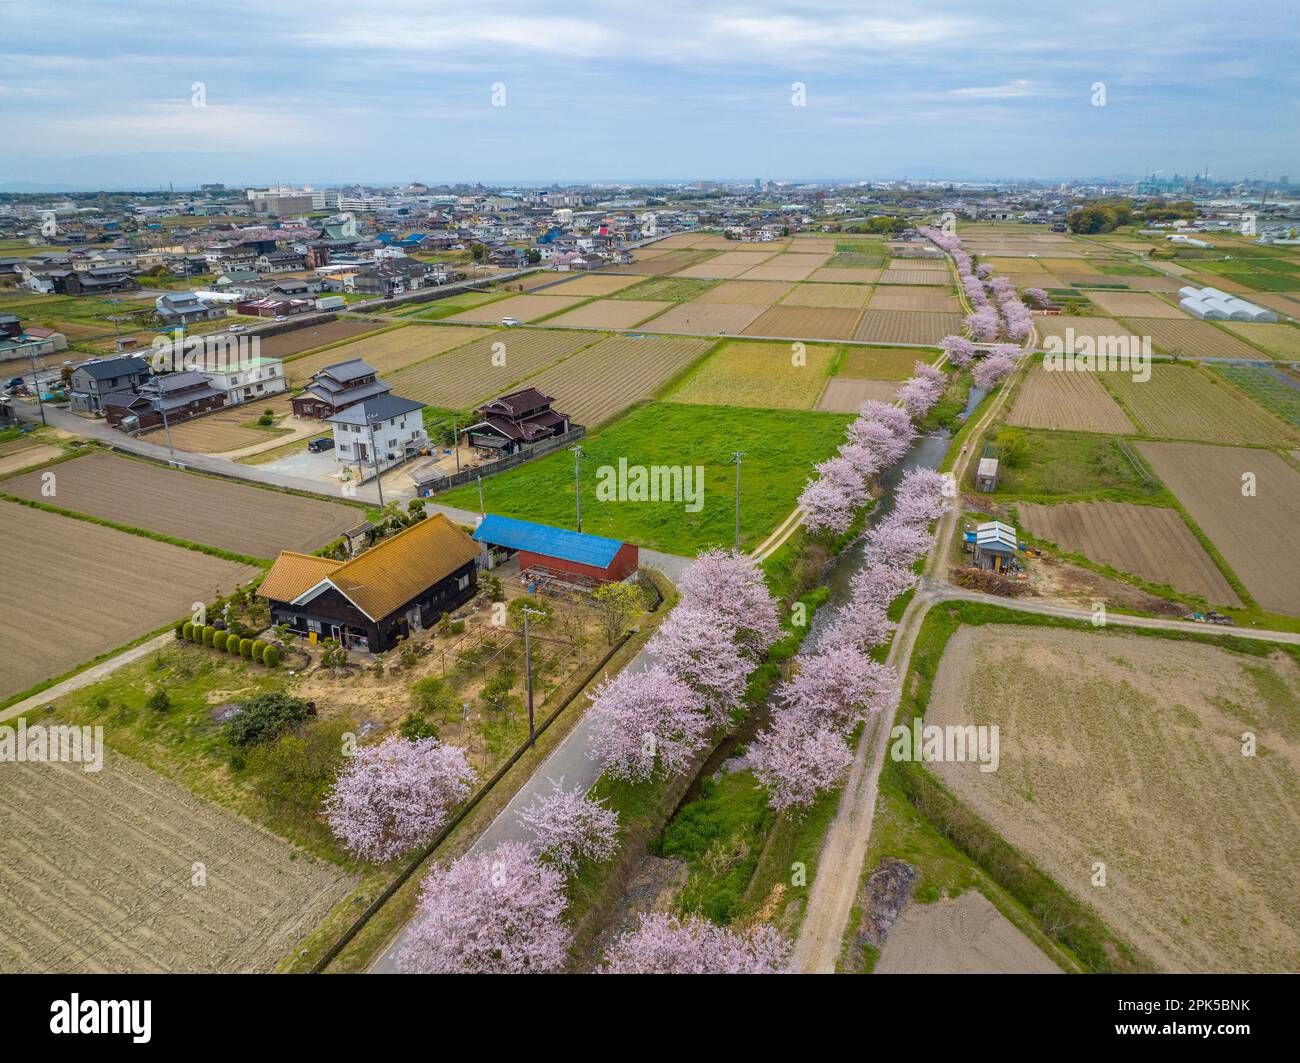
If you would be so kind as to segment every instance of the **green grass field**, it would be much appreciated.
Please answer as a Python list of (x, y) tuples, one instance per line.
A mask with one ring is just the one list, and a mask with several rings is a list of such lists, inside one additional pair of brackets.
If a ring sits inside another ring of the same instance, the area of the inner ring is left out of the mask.
[[(746, 452), (741, 475), (741, 546), (756, 546), (793, 508), (814, 463), (830, 456), (841, 442), (849, 417), (815, 412), (761, 410), (655, 402), (637, 408), (583, 442), (582, 497), (583, 531), (628, 540), (644, 546), (688, 556), (709, 545), (731, 546), (733, 538), (735, 468), (729, 459), (735, 449)], [(574, 458), (564, 450), (482, 482), (488, 511), (572, 529), (574, 525)], [(596, 492), (599, 468), (618, 468), (620, 458), (630, 466), (702, 466), (705, 474), (701, 509), (687, 513), (684, 501), (598, 501)], [(477, 486), (469, 484), (436, 497), (436, 503), (478, 510)]]
[(810, 409), (817, 403), (836, 352), (835, 345), (805, 344), (803, 364), (794, 364), (790, 343), (730, 341), (708, 356), (665, 396), (669, 401), (695, 404), (796, 409)]
[(1287, 383), (1280, 374), (1272, 370), (1241, 366), (1214, 366), (1212, 370), (1251, 398), (1294, 426), (1300, 427), (1300, 386)]
[(608, 298), (623, 300), (637, 300), (687, 302), (693, 300), (717, 285), (719, 281), (687, 278), (661, 277), (653, 277), (627, 288), (610, 294)]
[(1118, 501), (1173, 503), (1172, 496), (1141, 462), (1133, 447), (1114, 438), (1096, 434), (1001, 427), (998, 432), (1020, 434), (1026, 442), (1024, 457), (1015, 466), (1002, 462), (999, 471), (998, 495), (1015, 497), (1022, 500), (1054, 502), (1081, 499), (1100, 499)]

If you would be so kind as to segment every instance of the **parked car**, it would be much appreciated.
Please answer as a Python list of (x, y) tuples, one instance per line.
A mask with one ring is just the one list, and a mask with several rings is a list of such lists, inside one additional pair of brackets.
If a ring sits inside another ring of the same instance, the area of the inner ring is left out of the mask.
[(241, 324), (230, 325), (227, 332), (240, 332), (245, 330), (245, 326)]
[(287, 315), (278, 315), (273, 319), (277, 322), (283, 322), (288, 320)]
[(310, 440), (307, 445), (308, 452), (316, 453), (323, 452), (334, 448), (334, 441), (332, 437), (324, 437)]
[(501, 321), (502, 326), (511, 327), (519, 326), (523, 323), (518, 319), (514, 317), (507, 316), (502, 318)]

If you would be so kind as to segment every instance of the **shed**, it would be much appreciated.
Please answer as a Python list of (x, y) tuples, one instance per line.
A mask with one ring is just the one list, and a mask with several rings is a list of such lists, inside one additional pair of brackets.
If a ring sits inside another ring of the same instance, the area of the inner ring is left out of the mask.
[(997, 490), (999, 459), (992, 457), (982, 457), (979, 462), (975, 481), (977, 490), (984, 493), (990, 493)]
[(975, 531), (974, 563), (976, 567), (997, 572), (1005, 571), (1018, 549), (1018, 541), (1014, 528), (999, 521), (992, 521), (977, 525)]
[(493, 514), (483, 518), (473, 536), (477, 542), (519, 553), (520, 571), (536, 568), (586, 577), (597, 582), (622, 581), (637, 572), (639, 565), (639, 548), (634, 544)]

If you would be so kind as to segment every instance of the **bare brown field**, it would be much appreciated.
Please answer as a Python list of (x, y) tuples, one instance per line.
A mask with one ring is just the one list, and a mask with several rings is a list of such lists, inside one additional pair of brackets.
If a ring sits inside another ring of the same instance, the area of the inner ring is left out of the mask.
[(710, 261), (722, 264), (740, 264), (750, 268), (774, 258), (779, 253), (775, 250), (755, 251), (747, 251), (733, 250), (723, 252)]
[(945, 259), (931, 259), (915, 257), (896, 257), (890, 259), (885, 266), (889, 270), (939, 272), (948, 273), (948, 267)]
[(675, 277), (695, 279), (734, 279), (748, 272), (753, 266), (737, 262), (723, 263), (714, 260), (692, 265), (671, 274)]
[(745, 304), (765, 307), (775, 303), (793, 288), (789, 282), (727, 280), (705, 292), (692, 301), (692, 305), (725, 304)]
[[(30, 467), (35, 466), (59, 457), (65, 453), (62, 447), (37, 440), (27, 445), (0, 448), (0, 478)], [(25, 440), (16, 440), (15, 443), (25, 443)]]
[(867, 310), (863, 315), (853, 338), (861, 341), (887, 343), (908, 343), (938, 345), (946, 335), (960, 334), (962, 330), (962, 316), (955, 313), (951, 314), (905, 311), (879, 311)]
[(1281, 315), (1300, 319), (1300, 294), (1274, 293), (1255, 293), (1250, 296), (1250, 301), (1276, 311)]
[(709, 349), (715, 340), (645, 336), (621, 336), (607, 338), (528, 379), (526, 383), (555, 398), (555, 408), (568, 415), (578, 423), (593, 428), (615, 417), (636, 402), (652, 398), (664, 384), (682, 372)]
[(711, 258), (714, 252), (687, 249), (681, 250), (674, 249), (668, 253), (646, 261), (635, 262), (629, 265), (618, 265), (607, 267), (603, 272), (607, 274), (633, 274), (657, 276), (665, 276), (703, 262)]
[(897, 310), (948, 313), (959, 313), (960, 307), (956, 299), (945, 291), (932, 287), (879, 286), (874, 289), (869, 305), (869, 309), (882, 311)]
[(1087, 298), (1104, 312), (1115, 317), (1164, 318), (1178, 320), (1190, 320), (1189, 316), (1179, 308), (1153, 294), (1140, 292), (1088, 291)]
[(1085, 274), (1101, 274), (1100, 268), (1085, 259), (1076, 257), (1066, 258), (1049, 258), (1045, 257), (1038, 260), (1041, 267), (1048, 272), (1062, 274), (1066, 273)]
[(496, 324), (507, 317), (513, 317), (525, 323), (568, 309), (582, 301), (584, 297), (573, 295), (525, 294), (511, 297), (469, 309), (443, 319), (447, 322), (471, 322)]
[[(1254, 323), (1224, 322), (1225, 328), (1267, 351), (1273, 357), (1287, 361), (1300, 360), (1300, 328), (1282, 323)], [(1300, 305), (1297, 305), (1295, 313), (1300, 314)]]
[(1247, 295), (1254, 291), (1249, 286), (1225, 276), (1218, 274), (1190, 274), (1184, 283), (1197, 287), (1215, 287), (1226, 292)]
[(1066, 315), (1047, 316), (1037, 315), (1032, 318), (1040, 339), (1051, 336), (1062, 340), (1066, 339), (1067, 331), (1072, 331), (1076, 340), (1087, 337), (1095, 342), (1098, 338), (1128, 336), (1134, 331), (1119, 322), (1109, 318)]
[(1164, 584), (1181, 593), (1199, 596), (1212, 605), (1241, 606), (1241, 600), (1175, 509), (1168, 508), (1093, 501), (1045, 506), (1027, 503), (1016, 504), (1022, 526), (1037, 538), (1053, 542), (1065, 552), (1081, 554), (1091, 560), (1140, 577), (1152, 583)]
[(1137, 335), (1150, 335), (1153, 348), (1170, 355), (1188, 355), (1206, 357), (1235, 357), (1239, 359), (1260, 359), (1260, 353), (1248, 344), (1206, 321), (1194, 321), (1189, 318), (1182, 321), (1170, 321), (1160, 317), (1129, 317), (1125, 322)]
[(706, 335), (717, 334), (738, 334), (765, 310), (763, 306), (744, 304), (705, 304), (697, 302), (681, 304), (642, 326), (649, 331)]
[(434, 406), (459, 409), (507, 392), (518, 381), (596, 341), (600, 334), (575, 331), (528, 329), (495, 330), (490, 336), (392, 374), (388, 381), (396, 394)]
[(1132, 435), (1136, 430), (1119, 406), (1100, 384), (1093, 372), (1049, 371), (1040, 363), (1033, 366), (1020, 384), (1014, 406), (1007, 420), (1009, 424), (1026, 427)]
[(260, 354), (264, 356), (285, 359), (317, 347), (357, 337), (384, 327), (383, 323), (340, 319), (325, 324), (311, 325), (268, 337), (258, 337)]
[(909, 269), (886, 269), (882, 272), (879, 283), (886, 284), (911, 285), (930, 285), (947, 286), (950, 282), (950, 274), (946, 271)]
[(676, 305), (672, 302), (660, 301), (601, 299), (566, 312), (549, 320), (547, 324), (559, 327), (590, 327), (606, 329), (627, 329)]
[[(232, 408), (220, 410), (170, 426), (171, 440), (176, 449), (196, 453), (219, 454), (274, 441), (277, 435), (262, 428), (244, 427), (247, 422), (255, 420), (264, 409), (271, 409), (280, 412), (288, 412), (287, 407), (282, 410), (275, 400), (288, 401), (283, 394), (268, 399)], [(139, 438), (163, 447), (168, 444), (167, 431), (160, 427), (140, 434)]]
[[(1300, 551), (1295, 548), (1296, 529), (1300, 526), (1300, 474), (1280, 457), (1269, 451), (1197, 444), (1141, 442), (1138, 449), (1229, 564), (1252, 597), (1266, 610), (1300, 616)], [(1243, 497), (1243, 477), (1248, 473), (1254, 477), (1256, 495)]]
[(54, 471), (54, 496), (43, 496), (40, 472), (15, 477), (4, 482), (2, 491), (21, 498), (44, 502), (87, 515), (248, 556), (272, 558), (282, 549), (310, 552), (363, 522), (363, 511), (350, 505), (304, 497), (168, 468), (99, 451), (59, 465)]
[(1020, 256), (1012, 257), (991, 257), (985, 260), (998, 273), (1037, 273), (1048, 272), (1039, 259)]
[(358, 358), (363, 359), (381, 374), (392, 372), (490, 334), (488, 329), (456, 326), (409, 324), (369, 338), (354, 341), (325, 351), (296, 358), (286, 363), (284, 368), (287, 385), (294, 389), (304, 387), (313, 374), (328, 366)]
[[(1115, 282), (1122, 282), (1130, 289), (1140, 292), (1176, 293), (1179, 289), (1189, 283), (1189, 280), (1167, 276), (1150, 277), (1144, 276), (1128, 276), (1120, 277), (1112, 276), (1105, 279)], [(1085, 285), (1098, 283), (1098, 277), (1085, 275), (1077, 275), (1065, 279), (1077, 284)], [(1201, 278), (1197, 286), (1215, 286), (1214, 278)]]
[(1269, 444), (1292, 443), (1296, 438), (1296, 433), (1222, 380), (1194, 365), (1153, 362), (1149, 381), (1137, 382), (1125, 373), (1105, 373), (1103, 381), (1144, 434), (1161, 438), (1232, 444)]
[(743, 272), (740, 277), (745, 280), (800, 281), (804, 280), (819, 267), (814, 266), (788, 265), (763, 265), (754, 267)]
[(977, 889), (954, 898), (944, 897), (926, 905), (912, 901), (901, 912), (882, 947), (872, 973), (876, 975), (899, 974), (1059, 974), (1064, 973), (1049, 957)]
[(859, 347), (848, 347), (844, 352), (836, 372), (836, 376), (861, 379), (902, 381), (912, 376), (916, 361), (931, 363), (937, 358), (936, 352), (920, 349), (906, 349)]
[(812, 272), (808, 279), (815, 282), (834, 283), (848, 283), (853, 284), (874, 282), (878, 280), (882, 272), (881, 268), (868, 267), (857, 268), (823, 267)]
[(768, 264), (786, 267), (814, 269), (825, 265), (831, 256), (830, 252), (820, 253), (801, 253), (792, 250), (783, 252), (772, 258)]
[(900, 385), (899, 380), (875, 380), (837, 376), (829, 379), (815, 408), (820, 411), (837, 413), (856, 414), (866, 400), (893, 402)]
[(0, 698), (12, 695), (52, 676), (56, 676), (189, 613), (196, 600), (210, 600), (258, 574), (261, 570), (83, 521), (4, 501), (0, 506), (5, 528), (5, 558), (10, 570), (33, 576), (0, 600), (0, 630), (5, 633), (6, 651), (0, 658)]
[[(0, 971), (23, 973), (267, 972), (344, 897), (354, 880), (334, 865), (296, 853), (293, 846), (267, 831), (200, 799), (140, 764), (110, 751), (100, 772), (87, 772), (70, 763), (22, 764), (6, 772), (0, 857), (0, 919), (7, 930), (0, 938)], [(206, 882), (199, 888), (193, 884), (195, 861), (203, 863)]]
[(783, 306), (861, 309), (870, 291), (869, 287), (864, 285), (860, 286), (835, 284), (802, 283), (797, 285), (782, 301)]
[[(498, 286), (500, 291), (510, 291), (531, 292), (542, 287), (550, 291), (557, 281), (567, 276), (573, 276), (573, 274), (547, 270), (537, 272), (503, 282)], [(565, 294), (578, 294), (566, 292)], [(558, 292), (558, 287), (553, 289)], [(432, 305), (437, 306), (435, 301)]]
[(1044, 273), (1007, 273), (999, 275), (1005, 277), (1015, 288), (1035, 287), (1045, 288), (1063, 287), (1063, 281), (1055, 275)]
[(857, 309), (832, 308), (783, 304), (767, 310), (743, 330), (745, 335), (783, 337), (795, 339), (848, 339), (852, 337), (861, 311)]
[(716, 239), (716, 235), (709, 233), (678, 233), (658, 241), (650, 246), (655, 250), (669, 248), (673, 249), (690, 248), (702, 242)]
[(548, 293), (586, 297), (603, 296), (611, 294), (641, 282), (639, 277), (631, 275), (582, 274), (574, 275), (570, 274), (570, 279), (565, 280), (552, 289), (547, 289)]
[[(927, 765), (967, 807), (1163, 970), (1178, 972), (1292, 972), (1300, 965), (1300, 910), (1294, 902), (1300, 851), (1292, 842), (1300, 826), (1300, 738), (1294, 706), (1300, 699), (1300, 668), (1280, 651), (1267, 658), (1236, 654), (1214, 646), (1134, 635), (1018, 626), (985, 625), (958, 629), (945, 649), (926, 712), (926, 724), (1000, 726), (999, 770), (983, 773), (975, 762)], [(1242, 756), (1242, 729), (1257, 733), (1260, 756)], [(1096, 863), (1105, 864), (1105, 888), (1092, 884)]]

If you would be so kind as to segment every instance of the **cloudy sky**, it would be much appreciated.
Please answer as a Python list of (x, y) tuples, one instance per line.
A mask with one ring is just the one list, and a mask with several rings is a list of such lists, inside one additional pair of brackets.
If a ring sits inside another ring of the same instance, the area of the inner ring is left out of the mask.
[(290, 6), (233, 0), (203, 5), (164, 0), (0, 0), (0, 125), (8, 148), (0, 158), (0, 186), (155, 187), (166, 184), (312, 182), (630, 180), (893, 177), (1048, 179), (1201, 170), (1223, 177), (1300, 177), (1300, 22), (1291, 0), (1226, 5), (1198, 0), (1103, 0), (1082, 4), (931, 2), (702, 3), (667, 0), (473, 3), (337, 0)]

